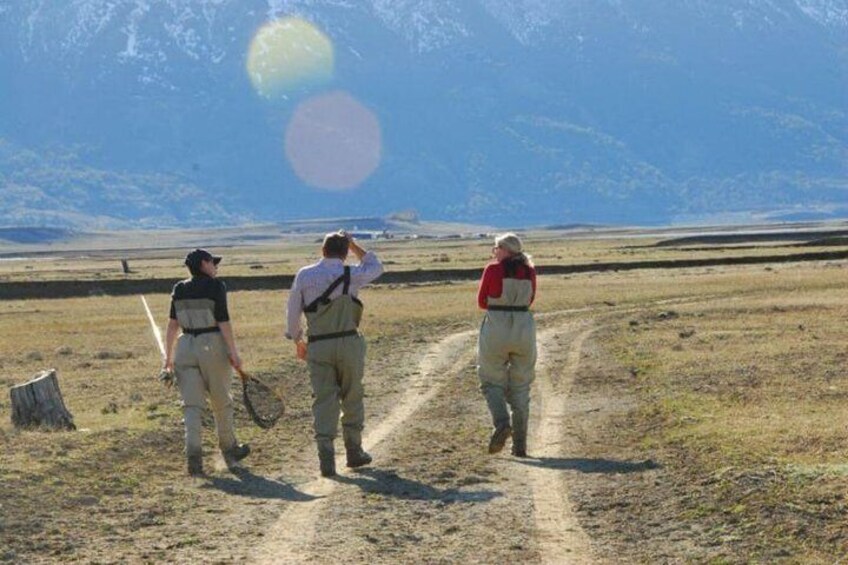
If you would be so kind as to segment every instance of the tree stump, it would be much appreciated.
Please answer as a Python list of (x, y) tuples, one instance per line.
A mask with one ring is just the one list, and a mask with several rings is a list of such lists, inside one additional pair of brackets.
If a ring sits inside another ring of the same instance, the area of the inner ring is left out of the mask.
[(65, 406), (59, 387), (56, 369), (39, 372), (33, 379), (26, 383), (14, 386), (10, 389), (12, 410), (12, 421), (15, 426), (22, 428), (43, 427), (51, 429), (63, 429), (76, 430), (72, 416)]

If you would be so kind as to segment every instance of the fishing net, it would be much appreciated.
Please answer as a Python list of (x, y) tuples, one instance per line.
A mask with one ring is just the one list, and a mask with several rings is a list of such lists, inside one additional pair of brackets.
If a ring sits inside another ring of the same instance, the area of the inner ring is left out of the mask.
[(263, 429), (271, 429), (283, 414), (285, 409), (283, 399), (275, 389), (262, 380), (243, 371), (239, 371), (242, 382), (244, 404), (248, 414), (257, 426)]

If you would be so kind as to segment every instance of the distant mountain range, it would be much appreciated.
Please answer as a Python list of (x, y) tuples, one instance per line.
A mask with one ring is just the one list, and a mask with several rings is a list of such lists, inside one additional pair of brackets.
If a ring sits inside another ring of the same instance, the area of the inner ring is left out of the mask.
[[(355, 215), (377, 216), (413, 208), (424, 218), (506, 225), (581, 222), (655, 224), (707, 218), (807, 219), (848, 216), (848, 0), (77, 0), (70, 2), (0, 0), (0, 225), (96, 227), (199, 225)], [(333, 192), (310, 188), (294, 173), (283, 152), (284, 132), (297, 105), (315, 94), (345, 90), (376, 115), (382, 132), (382, 159), (376, 171), (355, 191)], [(254, 32), (269, 20), (295, 15), (314, 23), (334, 44), (333, 80), (272, 101), (257, 95), (244, 67)]]

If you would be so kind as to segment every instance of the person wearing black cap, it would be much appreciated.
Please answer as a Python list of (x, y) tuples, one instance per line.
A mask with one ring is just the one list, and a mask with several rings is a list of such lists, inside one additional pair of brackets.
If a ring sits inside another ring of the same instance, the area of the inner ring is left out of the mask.
[(185, 445), (189, 475), (203, 475), (201, 434), (202, 426), (201, 416), (208, 394), (216, 424), (219, 446), (229, 467), (250, 453), (249, 445), (238, 443), (235, 436), (233, 416), (233, 399), (230, 391), (231, 379), (231, 366), (238, 369), (241, 363), (229, 317), (225, 283), (217, 278), (218, 265), (222, 258), (202, 249), (195, 249), (186, 256), (185, 263), (191, 275), (189, 279), (177, 283), (173, 288), (169, 324), (167, 329), (165, 370), (175, 374), (183, 402), (185, 430)]

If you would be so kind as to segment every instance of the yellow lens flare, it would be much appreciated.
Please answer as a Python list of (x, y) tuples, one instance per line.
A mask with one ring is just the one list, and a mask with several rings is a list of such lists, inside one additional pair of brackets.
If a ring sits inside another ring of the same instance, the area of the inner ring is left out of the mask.
[(326, 94), (315, 96), (301, 103), (295, 110), (287, 128), (285, 138), (285, 150), (286, 156), (294, 171), (303, 182), (312, 187), (329, 190), (345, 190), (357, 188), (370, 177), (380, 164), (382, 152), (382, 134), (379, 122), (375, 114), (346, 92), (337, 91)]
[(248, 74), (255, 89), (261, 96), (270, 99), (284, 97), (288, 94), (302, 89), (324, 84), (332, 80), (334, 69), (334, 52), (332, 43), (328, 37), (313, 24), (301, 18), (289, 17), (268, 22), (259, 29), (250, 44), (246, 64)]

